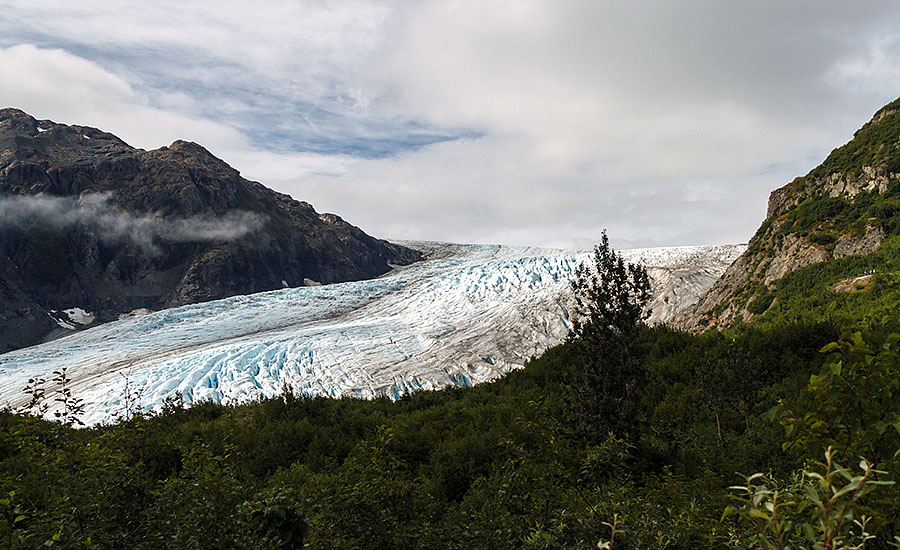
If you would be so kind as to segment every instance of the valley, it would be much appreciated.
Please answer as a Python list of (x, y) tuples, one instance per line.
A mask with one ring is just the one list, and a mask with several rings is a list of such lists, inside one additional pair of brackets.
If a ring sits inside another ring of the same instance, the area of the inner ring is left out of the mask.
[[(313, 396), (398, 397), (418, 389), (436, 389), (450, 385), (467, 386), (495, 379), (522, 366), (530, 358), (563, 341), (569, 329), (569, 284), (577, 266), (591, 254), (539, 248), (407, 242), (400, 243), (423, 254), (427, 259), (371, 280), (278, 290), (174, 308), (103, 324), (47, 343), (0, 355), (0, 401), (19, 407), (28, 397), (21, 392), (30, 377), (51, 378), (52, 372), (67, 367), (74, 394), (85, 402), (85, 422), (91, 424), (106, 422), (124, 412), (126, 387), (144, 411), (159, 410), (165, 398), (180, 395), (186, 404), (204, 401), (239, 403), (279, 395), (287, 384), (297, 394)], [(651, 323), (668, 322), (694, 303), (745, 249), (742, 245), (625, 250), (622, 257), (647, 267), (654, 284), (654, 298), (649, 306)]]

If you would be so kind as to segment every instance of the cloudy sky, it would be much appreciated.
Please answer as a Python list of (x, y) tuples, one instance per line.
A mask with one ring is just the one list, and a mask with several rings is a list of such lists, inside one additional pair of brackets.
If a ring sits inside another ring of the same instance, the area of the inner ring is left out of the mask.
[(745, 242), (763, 218), (768, 193), (818, 164), (881, 106), (900, 95), (900, 3), (893, 1), (583, 1), (365, 0), (193, 1), (0, 0), (0, 106), (17, 106), (39, 118), (102, 128), (141, 148), (158, 148), (180, 138), (197, 141), (253, 179), (341, 216), (378, 237), (586, 247), (606, 228), (619, 247)]

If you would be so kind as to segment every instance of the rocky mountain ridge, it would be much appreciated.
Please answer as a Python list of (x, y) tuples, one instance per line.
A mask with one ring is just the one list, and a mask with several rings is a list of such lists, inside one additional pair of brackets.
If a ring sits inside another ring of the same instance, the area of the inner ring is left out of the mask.
[(241, 177), (238, 171), (197, 144), (181, 140), (151, 152), (134, 148), (113, 135), (94, 128), (38, 120), (18, 109), (0, 109), (0, 352), (38, 343), (61, 326), (75, 326), (91, 317), (66, 313), (76, 310), (91, 313), (97, 323), (112, 320), (137, 309), (151, 310), (288, 287), (366, 279), (420, 259), (419, 252), (372, 237), (333, 214), (319, 214), (311, 205)]
[(763, 313), (772, 305), (776, 286), (783, 277), (808, 265), (874, 252), (888, 237), (900, 231), (898, 220), (900, 213), (900, 99), (881, 108), (869, 122), (857, 131), (851, 141), (832, 152), (821, 165), (770, 194), (765, 220), (749, 243), (747, 250), (694, 306), (677, 317), (674, 324), (693, 329), (726, 325), (736, 321), (748, 321)]

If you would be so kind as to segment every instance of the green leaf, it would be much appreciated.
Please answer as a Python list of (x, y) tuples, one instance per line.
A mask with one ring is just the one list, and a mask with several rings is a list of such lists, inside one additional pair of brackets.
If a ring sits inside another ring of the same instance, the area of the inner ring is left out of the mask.
[(827, 344), (819, 350), (821, 354), (822, 353), (826, 353), (839, 348), (839, 343), (837, 342), (832, 342)]
[(804, 534), (808, 540), (815, 543), (817, 540), (815, 533), (812, 526), (808, 523), (801, 524), (801, 529)]
[(832, 500), (840, 497), (843, 495), (856, 490), (860, 486), (862, 479), (861, 477), (859, 478), (855, 478), (846, 485), (839, 490), (835, 492), (833, 488), (834, 494)]
[(818, 493), (813, 487), (807, 486), (804, 489), (804, 490), (808, 499), (814, 503), (818, 506), (822, 504)]
[(736, 507), (728, 505), (725, 509), (720, 519), (720, 522), (725, 520), (729, 516), (734, 514), (737, 513)]

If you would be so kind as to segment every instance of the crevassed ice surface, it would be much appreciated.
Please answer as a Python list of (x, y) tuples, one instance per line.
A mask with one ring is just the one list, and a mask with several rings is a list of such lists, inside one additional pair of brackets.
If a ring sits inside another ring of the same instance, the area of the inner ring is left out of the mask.
[[(586, 253), (504, 246), (405, 243), (426, 252), (428, 259), (375, 280), (279, 290), (175, 308), (101, 325), (48, 343), (0, 355), (0, 402), (16, 407), (28, 400), (22, 390), (30, 377), (52, 378), (52, 371), (67, 367), (74, 394), (84, 401), (86, 424), (105, 422), (123, 412), (126, 383), (144, 410), (158, 409), (166, 397), (181, 393), (186, 404), (200, 400), (239, 402), (278, 395), (286, 384), (299, 394), (354, 397), (399, 396), (416, 389), (434, 389), (448, 385), (469, 385), (494, 379), (563, 340), (569, 328), (568, 287), (577, 266), (591, 256)], [(744, 249), (742, 245), (631, 250), (621, 252), (627, 260), (647, 266), (655, 287), (651, 321), (665, 321), (698, 299)]]

